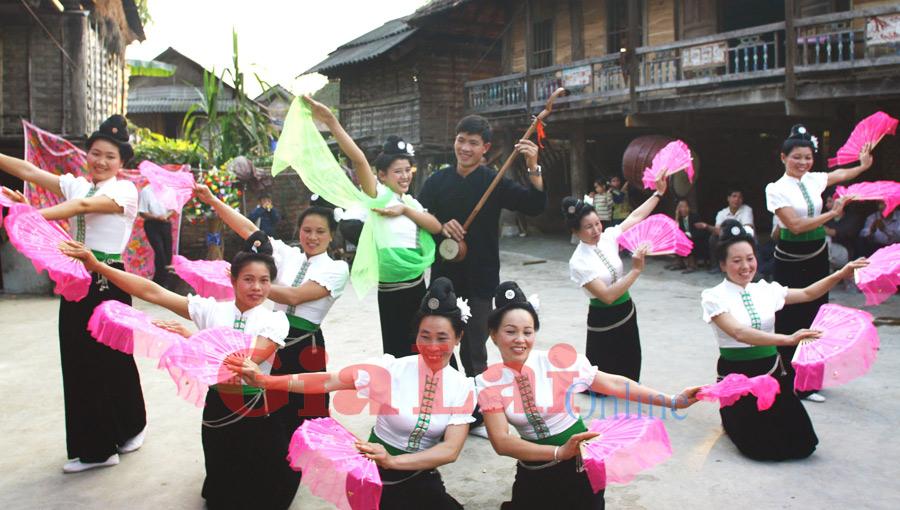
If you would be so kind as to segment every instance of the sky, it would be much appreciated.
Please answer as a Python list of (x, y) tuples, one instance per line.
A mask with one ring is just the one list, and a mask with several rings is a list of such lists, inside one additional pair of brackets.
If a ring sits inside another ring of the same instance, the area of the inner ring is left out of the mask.
[(240, 67), (246, 73), (245, 84), (249, 96), (253, 97), (262, 91), (251, 73), (255, 73), (268, 83), (281, 85), (296, 94), (313, 92), (326, 83), (326, 78), (317, 74), (295, 79), (299, 74), (323, 60), (339, 46), (394, 19), (410, 14), (428, 0), (255, 0), (251, 2), (232, 0), (149, 0), (149, 10), (153, 21), (145, 27), (146, 41), (132, 43), (126, 50), (126, 58), (149, 60), (171, 46), (208, 69), (215, 68), (219, 75), (224, 68), (231, 66), (232, 50), (232, 27), (238, 32)]

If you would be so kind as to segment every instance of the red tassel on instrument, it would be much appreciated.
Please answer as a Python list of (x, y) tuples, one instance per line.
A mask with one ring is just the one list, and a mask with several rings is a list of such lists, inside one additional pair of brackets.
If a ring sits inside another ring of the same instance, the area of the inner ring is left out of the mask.
[(542, 120), (538, 120), (536, 124), (537, 142), (538, 146), (542, 149), (544, 148), (543, 141), (546, 137)]

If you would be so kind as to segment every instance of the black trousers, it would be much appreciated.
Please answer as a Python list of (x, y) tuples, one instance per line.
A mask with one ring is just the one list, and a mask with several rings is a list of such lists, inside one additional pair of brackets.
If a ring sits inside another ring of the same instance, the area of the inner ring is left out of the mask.
[(518, 465), (512, 490), (512, 500), (501, 505), (501, 510), (543, 510), (550, 509), (583, 510), (603, 510), (605, 507), (604, 490), (594, 493), (586, 473), (577, 471), (574, 458), (550, 467), (538, 470), (530, 470)]
[(251, 413), (235, 421), (233, 414), (246, 404), (253, 402), (253, 397), (219, 392), (211, 389), (207, 395), (203, 416), (204, 423), (201, 433), (206, 473), (201, 493), (209, 510), (242, 510), (252, 508), (279, 510), (288, 508), (294, 499), (299, 479), (285, 458), (287, 447), (280, 421), (267, 413), (267, 400), (262, 397), (255, 401)]
[[(145, 406), (138, 372), (132, 356), (113, 349), (96, 341), (87, 330), (87, 324), (96, 306), (107, 300), (115, 300), (131, 305), (131, 296), (109, 282), (107, 289), (101, 290), (98, 275), (93, 274), (89, 293), (82, 301), (72, 302), (61, 298), (59, 312), (59, 332), (61, 364), (63, 380), (68, 458), (77, 458), (84, 462), (101, 462), (117, 452), (117, 447), (136, 435), (146, 426)], [(121, 270), (124, 266), (120, 263), (113, 265)]]
[(378, 300), (383, 352), (398, 358), (414, 354), (415, 334), (412, 323), (427, 289), (424, 279), (416, 285), (408, 289), (384, 291), (379, 289)]
[(168, 273), (167, 266), (171, 265), (172, 253), (172, 240), (171, 225), (168, 221), (144, 220), (144, 227), (145, 233), (154, 253), (154, 274), (153, 281), (162, 286), (166, 285), (168, 278)]
[(640, 377), (642, 357), (636, 310), (631, 299), (621, 304), (609, 307), (589, 307), (587, 323), (589, 328), (606, 328), (619, 324), (615, 327), (604, 331), (587, 331), (586, 350), (586, 356), (592, 365), (596, 366), (603, 372), (620, 375), (638, 382)]
[[(825, 245), (825, 240), (805, 241), (791, 241), (779, 240), (776, 246), (776, 254), (774, 276), (775, 281), (788, 288), (803, 288), (827, 276), (830, 270), (827, 246), (812, 258), (801, 262), (786, 261), (780, 251), (798, 255), (812, 254)], [(812, 302), (787, 305), (776, 313), (775, 332), (789, 335), (802, 328), (809, 328), (821, 305), (828, 303), (830, 294), (826, 293)], [(786, 370), (793, 381), (794, 371), (791, 362), (797, 346), (786, 346), (777, 348), (783, 359)], [(803, 397), (815, 392), (807, 391), (798, 393)]]

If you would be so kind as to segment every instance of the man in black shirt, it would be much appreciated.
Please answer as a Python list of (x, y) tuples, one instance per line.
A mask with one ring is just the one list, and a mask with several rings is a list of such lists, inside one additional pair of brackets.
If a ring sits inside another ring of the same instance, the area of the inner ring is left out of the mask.
[(493, 291), (499, 284), (499, 220), (501, 209), (519, 211), (531, 216), (539, 214), (545, 209), (547, 200), (538, 159), (538, 147), (529, 140), (519, 140), (514, 149), (524, 156), (529, 173), (529, 186), (522, 186), (505, 177), (500, 181), (467, 231), (463, 230), (462, 225), (498, 172), (480, 163), (491, 146), (491, 129), (487, 119), (473, 115), (462, 119), (457, 126), (454, 147), (457, 163), (456, 167), (446, 166), (429, 177), (418, 196), (422, 205), (442, 223), (442, 233), (434, 237), (437, 244), (446, 236), (459, 241), (464, 239), (467, 245), (467, 257), (461, 262), (444, 261), (438, 257), (432, 267), (431, 280), (443, 276), (450, 278), (457, 295), (467, 299), (473, 315), (467, 323), (461, 346), (461, 357), (467, 376), (475, 376), (484, 371), (486, 366), (487, 315), (491, 312)]

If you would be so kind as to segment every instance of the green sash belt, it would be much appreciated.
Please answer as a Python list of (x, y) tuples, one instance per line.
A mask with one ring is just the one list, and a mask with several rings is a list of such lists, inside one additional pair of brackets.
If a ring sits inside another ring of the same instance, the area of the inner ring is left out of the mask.
[(286, 314), (290, 326), (299, 329), (309, 332), (313, 332), (319, 330), (319, 325), (313, 323), (307, 320), (297, 316), (289, 314)]
[(393, 456), (403, 455), (413, 453), (398, 448), (389, 444), (385, 441), (378, 437), (375, 433), (373, 428), (371, 432), (369, 437), (368, 442), (377, 443), (383, 445), (389, 454)]
[(91, 250), (97, 260), (102, 263), (122, 262), (121, 254), (111, 254), (95, 250)]
[(590, 301), (590, 306), (600, 308), (607, 308), (616, 306), (624, 303), (631, 299), (628, 290), (622, 296), (609, 305), (605, 303), (599, 299), (593, 298)]
[(825, 239), (826, 235), (824, 227), (820, 226), (813, 230), (799, 234), (794, 234), (789, 230), (785, 228), (780, 228), (779, 231), (780, 239), (788, 241), (802, 242), (803, 241), (812, 241)]
[[(251, 395), (255, 395), (263, 392), (263, 389), (247, 385), (241, 385), (241, 394), (245, 396)], [(219, 391), (219, 385), (213, 385), (209, 386), (209, 390)], [(226, 394), (233, 394), (230, 392), (223, 392)], [(231, 385), (232, 387), (235, 385)]]
[(720, 356), (724, 359), (732, 361), (742, 361), (759, 359), (777, 355), (777, 350), (775, 346), (751, 346), (753, 347), (741, 348), (720, 348)]
[(580, 417), (574, 424), (562, 432), (543, 439), (531, 439), (523, 437), (522, 438), (532, 443), (541, 445), (562, 446), (570, 438), (574, 435), (588, 430)]

